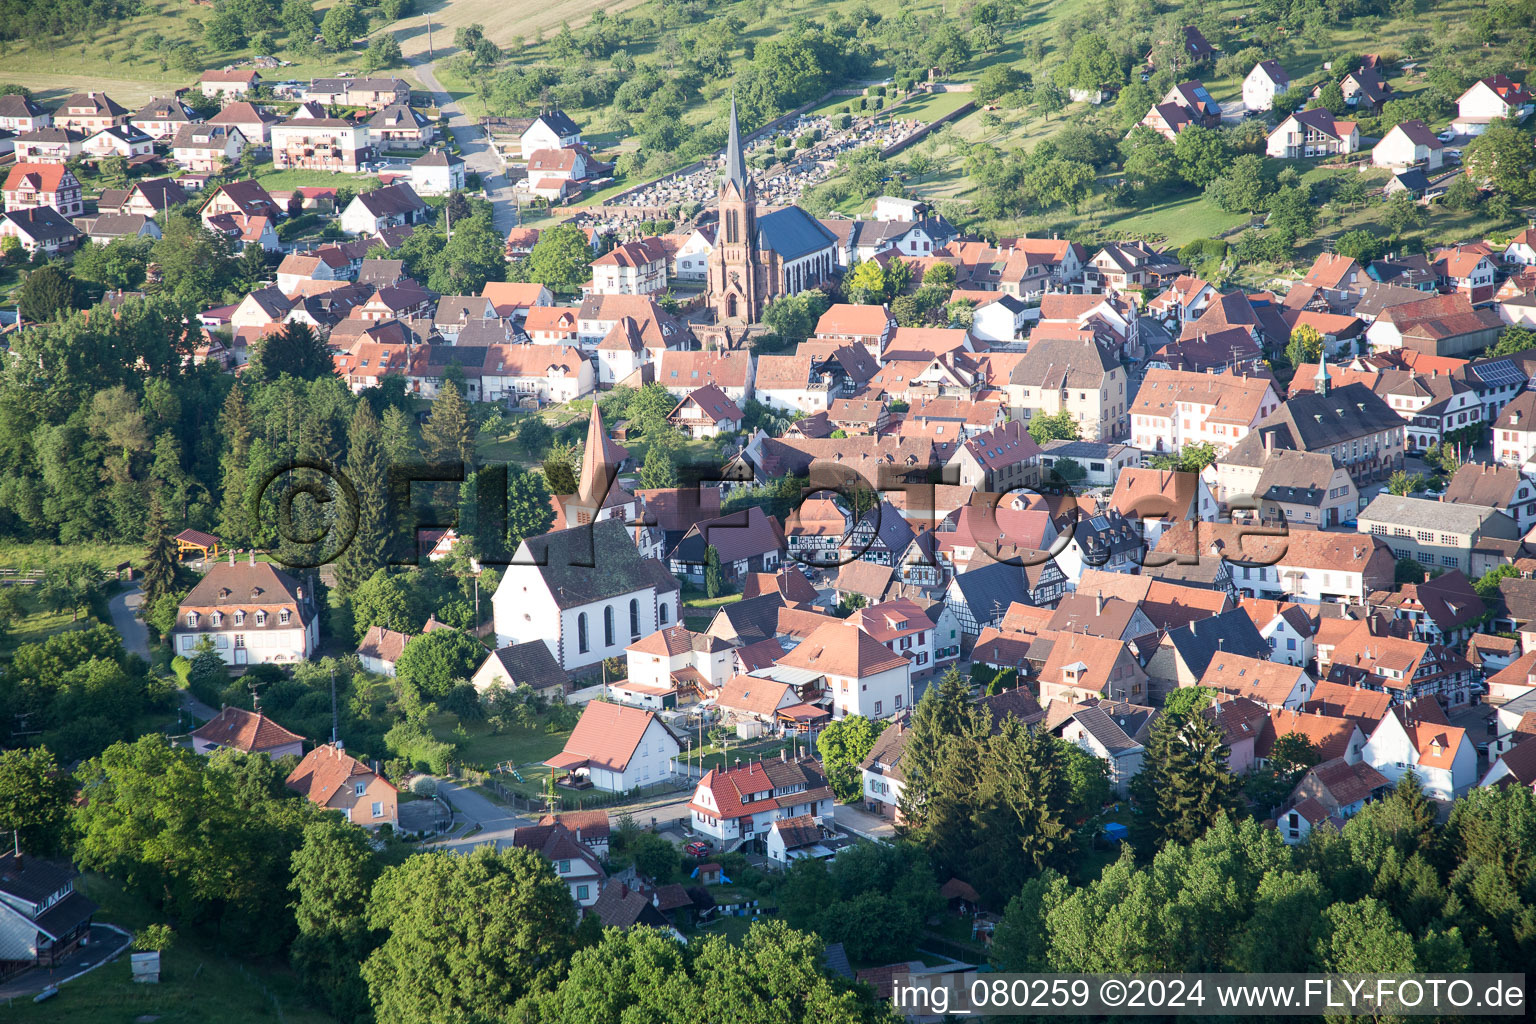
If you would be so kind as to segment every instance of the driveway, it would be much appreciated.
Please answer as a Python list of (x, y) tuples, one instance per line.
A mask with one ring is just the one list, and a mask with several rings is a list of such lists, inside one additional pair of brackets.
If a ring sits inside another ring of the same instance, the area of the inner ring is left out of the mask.
[(458, 144), (468, 172), (479, 174), (488, 199), (493, 206), (493, 226), (503, 237), (519, 223), (518, 210), (511, 183), (480, 126), (466, 114), (436, 78), (433, 72), (434, 63), (423, 63), (411, 56), (406, 60), (416, 71), (425, 88), (433, 94), (437, 104), (448, 120), (448, 130)]
[(481, 830), (473, 836), (455, 836), (441, 842), (432, 844), (432, 848), (443, 848), (465, 853), (481, 845), (494, 844), (498, 850), (510, 843), (512, 832), (515, 828), (536, 824), (535, 819), (519, 816), (473, 789), (440, 779), (438, 793), (454, 808), (456, 825), (461, 822), (469, 828), (479, 825)]
[[(149, 662), (151, 658), (148, 629), (139, 617), (144, 598), (141, 588), (136, 583), (131, 590), (123, 591), (110, 599), (109, 608), (113, 626), (122, 636), (125, 649)], [(206, 721), (216, 716), (217, 711), (199, 700), (186, 690), (179, 690), (178, 695), (181, 708), (197, 719)]]
[(131, 936), (114, 926), (103, 924), (92, 924), (89, 941), (65, 956), (57, 966), (33, 968), (0, 982), (0, 1004), (14, 999), (29, 999), (50, 985), (56, 984), (109, 962), (127, 949)]

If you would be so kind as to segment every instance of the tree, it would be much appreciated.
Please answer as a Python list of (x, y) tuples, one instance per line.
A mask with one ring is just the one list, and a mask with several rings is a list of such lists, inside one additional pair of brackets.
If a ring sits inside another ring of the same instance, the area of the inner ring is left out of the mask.
[(836, 797), (844, 803), (851, 803), (857, 799), (862, 789), (862, 777), (859, 766), (886, 725), (886, 721), (874, 722), (862, 716), (852, 715), (831, 723), (824, 728), (817, 738), (817, 751), (822, 762), (823, 770)]
[(1137, 804), (1136, 828), (1140, 845), (1147, 849), (1160, 848), (1168, 842), (1189, 843), (1199, 838), (1214, 822), (1235, 807), (1235, 781), (1227, 767), (1227, 749), (1215, 724), (1204, 715), (1192, 715), (1183, 720), (1164, 715), (1153, 727), (1144, 768), (1131, 782), (1131, 793)]
[(994, 64), (983, 71), (976, 84), (974, 95), (978, 102), (984, 104), (992, 104), (1027, 87), (1029, 83), (1029, 76), (1013, 66), (1002, 64)]
[(1325, 85), (1314, 102), (1314, 106), (1324, 108), (1337, 115), (1343, 115), (1347, 109), (1347, 105), (1340, 84), (1336, 82), (1331, 82)]
[(1146, 115), (1157, 99), (1148, 86), (1133, 76), (1131, 83), (1121, 90), (1116, 100), (1114, 110), (1115, 120), (1123, 130), (1129, 131)]
[(1341, 973), (1380, 973), (1411, 972), (1416, 969), (1415, 952), (1412, 938), (1393, 917), (1386, 905), (1368, 895), (1355, 903), (1335, 903), (1322, 911), (1328, 930), (1326, 935), (1318, 940), (1315, 955), (1320, 966), (1329, 971)]
[(1481, 199), (1481, 195), (1476, 185), (1469, 176), (1462, 174), (1455, 177), (1442, 196), (1442, 204), (1450, 209), (1465, 212), (1469, 212), (1475, 209)]
[(1059, 67), (1055, 75), (1057, 84), (1068, 90), (1080, 90), (1091, 92), (1120, 84), (1124, 77), (1119, 60), (1101, 35), (1091, 32), (1078, 35), (1067, 61)]
[(1178, 721), (1183, 721), (1209, 707), (1217, 692), (1209, 687), (1195, 686), (1193, 687), (1180, 687), (1172, 691), (1165, 699), (1161, 716)]
[(353, 511), (354, 532), (350, 543), (340, 554), (336, 565), (337, 581), (341, 592), (346, 595), (359, 587), (384, 565), (391, 540), (388, 473), (388, 463), (384, 450), (382, 428), (369, 403), (363, 400), (357, 404), (347, 432), (349, 446), (346, 469), (356, 495), (356, 507)]
[(1174, 157), (1179, 177), (1196, 188), (1203, 189), (1213, 181), (1225, 174), (1232, 163), (1232, 154), (1224, 136), (1216, 130), (1196, 124), (1187, 126), (1179, 132), (1174, 142)]
[(1210, 181), (1207, 186), (1207, 193), (1222, 210), (1235, 213), (1242, 212), (1253, 213), (1263, 209), (1265, 196), (1270, 184), (1266, 176), (1262, 158), (1254, 154), (1243, 154), (1235, 158), (1225, 173)]
[(224, 442), (224, 450), (220, 459), (222, 504), (219, 519), (219, 531), (230, 546), (248, 543), (255, 534), (257, 524), (252, 521), (248, 500), (248, 492), (252, 483), (250, 476), (250, 454), (254, 429), (252, 413), (245, 403), (243, 389), (237, 383), (227, 394), (219, 419), (220, 434)]
[(723, 579), (719, 553), (714, 545), (708, 545), (705, 554), (705, 582), (706, 596), (711, 599), (718, 597), (723, 587)]
[(396, 677), (402, 686), (409, 688), (426, 700), (446, 697), (456, 684), (468, 680), (485, 659), (485, 649), (465, 633), (455, 629), (435, 629), (409, 642), (396, 662)]
[(591, 277), (590, 267), (592, 256), (591, 246), (584, 232), (575, 224), (559, 224), (543, 230), (529, 255), (515, 267), (516, 279), (540, 283), (556, 291), (573, 292)]
[(507, 1010), (525, 995), (552, 990), (575, 949), (576, 908), (568, 887), (538, 853), (529, 849), (481, 847), (468, 856), (432, 852), (412, 857), (381, 875), (369, 898), (366, 922), (387, 936), (360, 969), (378, 1024), (417, 1024), (424, 1021), (508, 1019)]
[(1529, 135), (1508, 121), (1495, 121), (1468, 144), (1464, 154), (1464, 165), (1471, 176), (1508, 196), (1513, 202), (1528, 202), (1536, 198), (1536, 154)]
[(59, 765), (47, 747), (28, 748), (0, 751), (0, 833), (14, 834), (24, 853), (51, 857), (62, 850), (68, 811), (73, 795), (70, 777)]
[(1294, 245), (1298, 240), (1311, 236), (1316, 228), (1316, 208), (1312, 200), (1309, 185), (1284, 185), (1269, 196), (1267, 203), (1269, 225), (1277, 236), (1285, 240), (1285, 245)]
[(1426, 482), (1424, 477), (1420, 474), (1410, 474), (1402, 470), (1397, 470), (1389, 477), (1387, 488), (1390, 493), (1399, 496), (1407, 496), (1416, 491), (1424, 489)]
[(379, 568), (371, 577), (352, 592), (351, 601), (356, 638), (359, 642), (369, 628), (375, 625), (398, 632), (413, 633), (420, 627), (420, 622), (413, 617), (410, 596), (402, 575), (387, 568)]
[(60, 266), (50, 263), (28, 273), (16, 294), (16, 301), (22, 316), (35, 322), (42, 323), (52, 320), (57, 313), (74, 310), (76, 302), (75, 284)]
[(682, 858), (678, 846), (663, 836), (653, 832), (643, 832), (633, 842), (630, 851), (637, 871), (656, 884), (670, 883), (678, 876), (682, 866)]
[(144, 283), (152, 244), (150, 239), (135, 236), (118, 238), (105, 245), (86, 245), (76, 251), (71, 267), (71, 274), (76, 280), (97, 284), (110, 289), (137, 289)]
[(335, 375), (335, 366), (326, 344), (308, 324), (301, 321), (291, 321), (278, 332), (264, 337), (252, 357), (245, 374), (256, 381), (274, 381), (286, 374), (305, 380), (314, 380)]
[(433, 461), (473, 465), (475, 453), (473, 426), (468, 405), (464, 401), (458, 386), (450, 380), (445, 379), (432, 403), (431, 416), (422, 428), (422, 440), (427, 457)]
[(1502, 329), (1495, 344), (1487, 353), (1491, 357), (1519, 353), (1536, 347), (1536, 330), (1514, 325)]
[(202, 308), (222, 298), (233, 282), (235, 266), (230, 242), (227, 237), (206, 228), (193, 210), (176, 209), (156, 216), (162, 227), (162, 237), (154, 242), (151, 251), (152, 261), (160, 268), (160, 278), (156, 288), (162, 294), (168, 295), (181, 305)]
[(333, 51), (350, 50), (355, 39), (367, 30), (366, 17), (351, 3), (339, 3), (328, 10), (321, 23), (320, 33), (326, 46)]
[(1071, 785), (1065, 769), (1064, 745), (1051, 734), (1026, 730), (1018, 718), (1006, 718), (997, 733), (987, 739), (971, 816), (973, 837), (967, 873), (985, 899), (995, 905), (1018, 890), (1027, 879), (1046, 869), (1066, 869), (1075, 850), (1075, 828), (1069, 818), (1073, 805)]
[(701, 1020), (783, 1022), (816, 1021), (825, 1024), (885, 1024), (895, 1019), (867, 988), (839, 985), (823, 966), (821, 938), (791, 928), (783, 922), (759, 918), (737, 944), (718, 934), (682, 944), (660, 929), (643, 926), (607, 930), (596, 944), (573, 955), (565, 979), (522, 1006), (525, 1024), (609, 1024), (616, 1021), (669, 1021), (678, 1020), (681, 1006)]
[(1027, 425), (1028, 431), (1037, 444), (1044, 445), (1047, 441), (1060, 439), (1075, 440), (1080, 437), (1080, 429), (1068, 410), (1063, 409), (1057, 413), (1048, 415), (1038, 414), (1030, 418)]
[(1380, 258), (1385, 252), (1385, 242), (1372, 232), (1361, 229), (1355, 229), (1342, 235), (1335, 241), (1334, 250), (1336, 254), (1353, 259), (1359, 263), (1365, 264)]
[(671, 454), (664, 445), (652, 444), (649, 448), (640, 470), (639, 475), (642, 486), (646, 488), (668, 488), (677, 487), (679, 479), (676, 466)]
[(367, 1010), (367, 993), (356, 969), (375, 945), (365, 918), (368, 898), (379, 871), (366, 831), (329, 815), (305, 827), (302, 847), (292, 856), (292, 880), (288, 888), (297, 896), (293, 905), (298, 931), (291, 953), (291, 962), (311, 993), (321, 999), (335, 1015), (351, 1020)]
[(389, 32), (383, 32), (372, 41), (365, 52), (362, 62), (365, 71), (371, 71), (398, 66), (404, 61), (400, 45), (394, 34)]
[(1427, 221), (1427, 212), (1405, 190), (1391, 194), (1382, 206), (1383, 218), (1394, 240), (1401, 238), (1408, 231), (1421, 229)]
[(913, 711), (910, 733), (903, 756), (903, 772), (905, 779), (900, 801), (900, 808), (909, 832), (920, 835), (928, 823), (929, 809), (925, 806), (943, 755), (943, 746), (949, 737), (960, 735), (969, 722), (969, 685), (956, 669), (951, 668), (934, 684), (928, 685)]
[(1427, 577), (1427, 572), (1424, 566), (1411, 556), (1396, 559), (1394, 567), (1394, 582), (1398, 584), (1416, 584), (1424, 582)]
[(1298, 368), (1304, 364), (1317, 363), (1321, 358), (1324, 340), (1319, 331), (1310, 324), (1299, 324), (1292, 330), (1286, 350), (1287, 359), (1292, 367)]
[(144, 538), (147, 549), (141, 568), (141, 586), (146, 604), (152, 604), (175, 591), (178, 563), (175, 543), (166, 524), (158, 493), (151, 496), (149, 520)]
[(872, 259), (857, 265), (844, 281), (844, 290), (849, 302), (862, 305), (880, 305), (886, 301), (886, 283), (884, 271), (880, 264)]

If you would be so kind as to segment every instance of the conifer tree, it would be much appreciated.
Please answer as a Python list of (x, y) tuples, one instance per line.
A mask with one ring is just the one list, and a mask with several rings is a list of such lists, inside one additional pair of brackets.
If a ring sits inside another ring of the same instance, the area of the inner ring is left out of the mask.
[(467, 406), (456, 384), (445, 380), (432, 404), (431, 417), (421, 430), (427, 458), (441, 462), (463, 461), (467, 466), (473, 462), (475, 429)]
[(255, 529), (246, 503), (250, 485), (249, 464), (253, 430), (252, 414), (245, 402), (241, 388), (237, 385), (228, 393), (220, 418), (220, 431), (226, 443), (221, 462), (222, 501), (218, 529), (227, 545), (236, 546), (250, 543)]
[(384, 450), (390, 462), (394, 464), (402, 464), (420, 455), (411, 437), (409, 416), (398, 407), (388, 406), (381, 415), (381, 425)]
[(1047, 868), (1068, 868), (1075, 832), (1067, 816), (1073, 798), (1059, 741), (1048, 733), (1028, 731), (1017, 718), (1009, 717), (985, 744), (974, 799), (974, 844), (969, 853), (967, 876), (988, 901), (1000, 902), (1019, 890), (1025, 881)]
[(337, 566), (337, 579), (342, 593), (349, 594), (383, 566), (390, 536), (388, 517), (388, 465), (385, 453), (381, 424), (367, 402), (359, 402), (348, 428), (347, 474), (356, 494), (356, 508), (349, 511), (354, 527), (350, 543), (340, 555)]
[(1196, 714), (1182, 720), (1169, 716), (1160, 717), (1152, 731), (1141, 772), (1131, 781), (1131, 793), (1137, 804), (1137, 840), (1144, 853), (1159, 849), (1169, 842), (1190, 843), (1200, 838), (1209, 826), (1221, 815), (1235, 808), (1236, 782), (1227, 767), (1228, 750), (1216, 725), (1205, 714)]
[(146, 606), (152, 606), (158, 599), (175, 591), (177, 568), (176, 546), (167, 528), (158, 492), (151, 497), (145, 540), (148, 549), (142, 567), (142, 587)]
[(926, 827), (928, 815), (924, 806), (934, 786), (935, 776), (944, 755), (943, 746), (947, 737), (959, 736), (969, 717), (969, 687), (965, 678), (953, 667), (936, 683), (930, 684), (912, 712), (910, 732), (902, 758), (902, 768), (905, 780), (899, 805), (909, 834), (920, 835)]

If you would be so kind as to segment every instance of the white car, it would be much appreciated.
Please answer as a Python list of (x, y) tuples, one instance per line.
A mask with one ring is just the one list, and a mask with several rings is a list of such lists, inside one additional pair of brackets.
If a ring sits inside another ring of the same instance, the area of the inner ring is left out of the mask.
[(1448, 142), (1456, 137), (1456, 131), (1449, 129), (1441, 132), (1437, 137), (1441, 142)]
[(1458, 148), (1453, 148), (1445, 150), (1445, 155), (1451, 158), (1459, 160), (1462, 156), (1462, 150)]

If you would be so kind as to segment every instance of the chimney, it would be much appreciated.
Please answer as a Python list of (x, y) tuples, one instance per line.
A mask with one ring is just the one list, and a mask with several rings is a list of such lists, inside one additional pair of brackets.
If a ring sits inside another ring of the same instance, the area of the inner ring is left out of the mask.
[(249, 566), (254, 567), (256, 564), (254, 548), (249, 552), (249, 560), (248, 562)]
[(1104, 597), (1102, 591), (1095, 595), (1095, 606), (1097, 615), (1102, 615), (1104, 610)]
[(334, 741), (334, 747), (338, 753), (344, 753), (344, 741), (338, 739)]
[(230, 567), (235, 565), (235, 552), (231, 549), (228, 554), (229, 562)]

